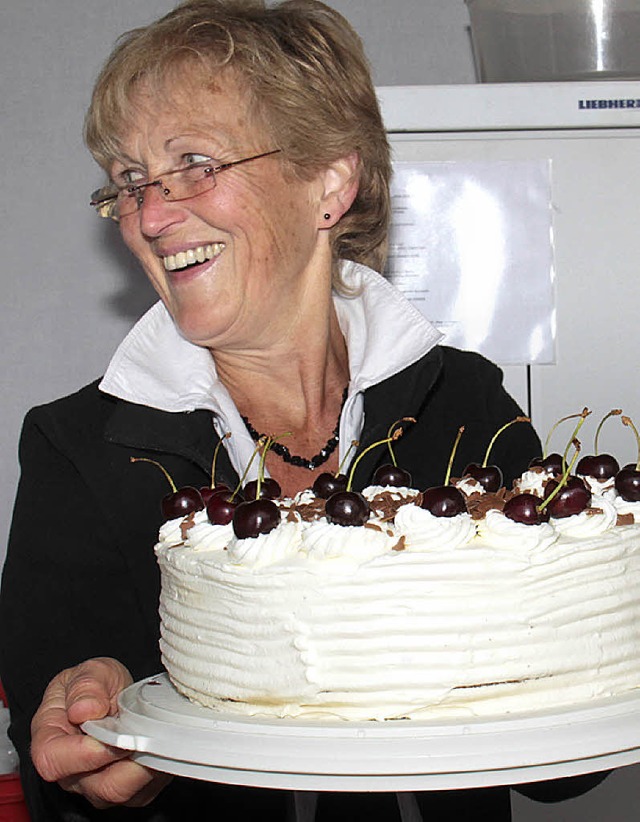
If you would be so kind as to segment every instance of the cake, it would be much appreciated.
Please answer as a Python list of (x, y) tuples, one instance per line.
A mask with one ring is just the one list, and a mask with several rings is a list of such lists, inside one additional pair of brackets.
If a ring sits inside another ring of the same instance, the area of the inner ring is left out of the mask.
[(327, 521), (323, 501), (307, 490), (294, 499), (279, 501), (280, 523), (269, 533), (239, 540), (231, 525), (212, 525), (203, 509), (163, 524), (156, 552), (161, 572), (161, 652), (164, 666), (178, 691), (196, 703), (226, 712), (311, 719), (374, 720), (485, 717), (554, 709), (627, 693), (640, 686), (640, 503), (623, 500), (611, 481), (589, 480), (590, 503), (583, 511), (532, 525), (511, 520), (503, 511), (507, 499), (522, 492), (542, 498), (553, 474), (545, 467), (533, 467), (509, 489), (491, 493), (470, 477), (454, 483), (466, 498), (466, 512), (440, 518), (421, 506), (422, 494), (409, 488), (372, 486), (364, 491), (373, 512), (364, 526), (342, 526)]

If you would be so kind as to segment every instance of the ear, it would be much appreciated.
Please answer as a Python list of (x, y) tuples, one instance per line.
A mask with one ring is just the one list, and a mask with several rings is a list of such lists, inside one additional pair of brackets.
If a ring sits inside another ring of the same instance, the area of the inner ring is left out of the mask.
[(359, 186), (360, 170), (359, 156), (357, 152), (352, 153), (333, 162), (322, 174), (323, 189), (321, 199), (319, 203), (319, 227), (330, 228), (336, 224), (339, 220), (350, 208), (357, 194)]

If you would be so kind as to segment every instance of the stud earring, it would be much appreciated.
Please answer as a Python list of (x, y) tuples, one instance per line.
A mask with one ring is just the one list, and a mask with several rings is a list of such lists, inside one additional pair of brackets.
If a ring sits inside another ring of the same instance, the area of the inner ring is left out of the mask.
[(325, 212), (324, 217), (325, 220), (329, 220), (331, 217), (330, 213), (326, 213)]

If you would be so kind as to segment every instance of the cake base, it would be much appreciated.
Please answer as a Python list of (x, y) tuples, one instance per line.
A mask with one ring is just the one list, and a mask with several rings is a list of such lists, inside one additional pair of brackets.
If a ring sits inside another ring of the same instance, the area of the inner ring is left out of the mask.
[(197, 706), (176, 692), (165, 673), (134, 684), (120, 694), (120, 716), (84, 723), (83, 730), (104, 743), (135, 752), (134, 759), (144, 765), (168, 773), (229, 784), (299, 790), (366, 791), (402, 791), (456, 789), (526, 783), (602, 771), (640, 762), (640, 691), (561, 711), (520, 714), (497, 720), (476, 719), (453, 723), (446, 721), (318, 722), (245, 718)]

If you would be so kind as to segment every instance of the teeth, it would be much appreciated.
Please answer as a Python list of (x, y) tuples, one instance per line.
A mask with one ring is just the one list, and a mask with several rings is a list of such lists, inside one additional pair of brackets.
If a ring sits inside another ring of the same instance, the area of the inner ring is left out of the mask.
[(174, 255), (169, 255), (162, 258), (165, 270), (170, 271), (180, 270), (192, 264), (204, 262), (220, 255), (225, 247), (224, 243), (214, 243), (185, 250)]

